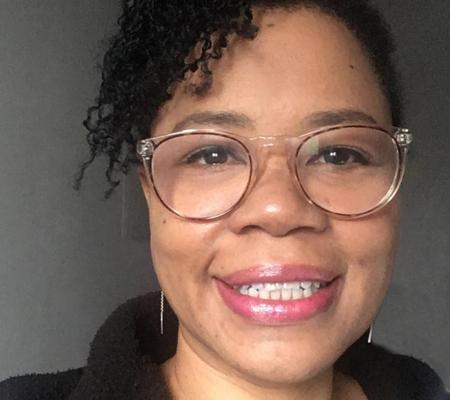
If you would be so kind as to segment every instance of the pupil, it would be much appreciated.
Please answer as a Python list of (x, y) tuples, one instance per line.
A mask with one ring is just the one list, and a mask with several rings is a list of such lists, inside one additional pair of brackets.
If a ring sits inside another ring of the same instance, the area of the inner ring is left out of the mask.
[(347, 152), (338, 150), (339, 149), (332, 149), (334, 150), (329, 150), (326, 152), (324, 157), (326, 162), (329, 163), (340, 165), (342, 165), (348, 162), (349, 158), (349, 154)]
[(221, 149), (216, 147), (216, 148), (209, 149), (209, 150), (205, 152), (204, 156), (207, 164), (214, 164), (225, 163), (227, 160), (227, 156), (225, 152)]

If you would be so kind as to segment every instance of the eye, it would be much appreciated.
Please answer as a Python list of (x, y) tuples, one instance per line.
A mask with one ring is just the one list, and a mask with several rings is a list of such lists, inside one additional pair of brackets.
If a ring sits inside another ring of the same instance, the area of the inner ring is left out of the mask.
[(368, 159), (360, 152), (354, 149), (346, 147), (339, 147), (335, 146), (333, 147), (328, 147), (324, 149), (320, 152), (311, 160), (307, 163), (318, 163), (331, 164), (337, 166), (346, 166), (351, 164), (355, 164), (368, 165), (369, 163)]
[(228, 162), (233, 160), (237, 160), (232, 150), (224, 146), (216, 145), (210, 145), (190, 153), (186, 158), (186, 163), (191, 164), (197, 163), (205, 165), (217, 165), (224, 164)]

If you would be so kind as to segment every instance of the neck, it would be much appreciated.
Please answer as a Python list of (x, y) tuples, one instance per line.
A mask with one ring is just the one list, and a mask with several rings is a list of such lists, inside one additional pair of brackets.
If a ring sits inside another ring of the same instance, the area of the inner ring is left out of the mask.
[[(349, 398), (349, 390), (353, 392), (354, 388), (349, 385), (347, 378), (342, 375), (333, 373), (333, 369), (331, 368), (310, 379), (293, 384), (291, 383), (285, 384), (269, 382), (258, 382), (250, 377), (227, 369), (211, 362), (194, 351), (180, 329), (179, 333), (177, 349), (175, 356), (162, 365), (162, 371), (174, 399), (181, 400), (220, 400), (224, 399), (243, 400), (267, 400), (276, 398), (278, 400), (300, 400), (305, 399), (324, 400), (359, 399), (356, 395)], [(342, 396), (343, 392), (347, 396)]]

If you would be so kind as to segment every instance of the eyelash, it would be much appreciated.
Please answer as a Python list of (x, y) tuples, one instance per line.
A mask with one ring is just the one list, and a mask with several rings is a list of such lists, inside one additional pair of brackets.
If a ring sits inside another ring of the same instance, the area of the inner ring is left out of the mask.
[[(322, 163), (318, 160), (325, 157), (327, 152), (335, 151), (342, 151), (342, 150), (346, 152), (348, 157), (353, 157), (354, 160), (350, 164), (358, 163), (362, 165), (368, 165), (370, 162), (368, 156), (364, 155), (361, 151), (347, 147), (333, 146), (335, 147), (328, 147), (323, 149), (314, 157), (306, 164), (315, 163)], [(338, 163), (337, 164), (329, 163), (335, 165), (344, 165)], [(345, 165), (349, 165), (346, 161)]]
[[(322, 149), (314, 156), (306, 162), (306, 165), (317, 164), (325, 164), (344, 167), (356, 164), (363, 165), (370, 165), (370, 156), (361, 150), (343, 146), (330, 146)], [(211, 166), (216, 165), (223, 165), (231, 160), (239, 162), (245, 162), (230, 146), (218, 145), (210, 145), (192, 151), (181, 159), (183, 164), (193, 164), (197, 163), (203, 165), (207, 165)], [(212, 162), (206, 162), (207, 158), (213, 156), (215, 152), (216, 156), (216, 160), (212, 160)], [(339, 156), (344, 156), (343, 162), (339, 162)], [(335, 160), (326, 159), (329, 157), (335, 157)], [(220, 162), (213, 162), (218, 160)]]
[[(235, 153), (231, 148), (223, 146), (217, 145), (212, 145), (196, 150), (187, 155), (184, 159), (187, 164), (191, 164), (197, 162), (201, 159), (205, 159), (209, 155), (208, 152), (213, 151), (220, 155), (225, 155), (228, 161), (230, 156), (237, 161), (243, 161)], [(221, 163), (213, 163), (209, 164), (205, 163), (204, 164), (210, 165), (223, 164)]]

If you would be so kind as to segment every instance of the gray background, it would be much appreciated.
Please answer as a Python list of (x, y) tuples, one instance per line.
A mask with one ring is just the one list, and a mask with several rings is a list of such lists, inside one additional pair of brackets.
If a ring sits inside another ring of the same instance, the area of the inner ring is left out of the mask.
[[(156, 287), (151, 268), (146, 240), (145, 213), (134, 177), (129, 178), (113, 198), (105, 202), (102, 198), (104, 164), (99, 162), (90, 170), (81, 193), (72, 192), (71, 179), (78, 164), (87, 151), (81, 122), (98, 86), (99, 74), (95, 67), (105, 46), (99, 42), (113, 30), (118, 4), (109, 0), (18, 0), (14, 2), (0, 0), (0, 340), (0, 380), (16, 374), (61, 370), (84, 365), (90, 341), (99, 325), (115, 307), (126, 299)], [(449, 216), (450, 106), (449, 96), (450, 82), (450, 2), (446, 0), (378, 1), (393, 27), (398, 43), (398, 60), (403, 71), (408, 101), (407, 124), (416, 134), (407, 180), (403, 189), (403, 220), (401, 245), (393, 284), (377, 320), (374, 333), (375, 341), (396, 350), (425, 360), (433, 366), (450, 387), (450, 319)]]

